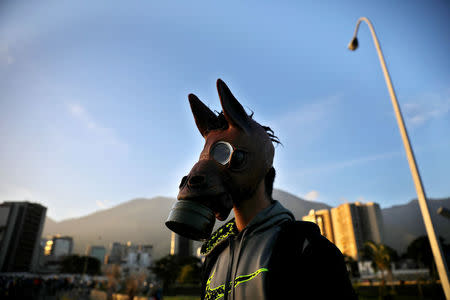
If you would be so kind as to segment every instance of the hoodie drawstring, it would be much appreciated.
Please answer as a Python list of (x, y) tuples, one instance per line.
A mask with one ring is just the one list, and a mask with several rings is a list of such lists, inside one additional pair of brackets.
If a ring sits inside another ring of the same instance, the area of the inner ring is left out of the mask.
[[(234, 257), (234, 239), (232, 236), (230, 239), (229, 250), (230, 248), (230, 263), (228, 267), (225, 283), (224, 300), (227, 300), (228, 298), (228, 294), (230, 290), (230, 285), (228, 284), (231, 280), (231, 276)], [(233, 280), (233, 285), (234, 283), (234, 278)]]
[(234, 273), (235, 275), (232, 280), (232, 288), (233, 300), (235, 299), (234, 287), (235, 285), (235, 280), (237, 273), (237, 271), (239, 264), (241, 256), (241, 250), (245, 241), (245, 236), (247, 232), (247, 231), (245, 228), (242, 235), (242, 237), (240, 240), (239, 246), (238, 250), (237, 255), (236, 267)]

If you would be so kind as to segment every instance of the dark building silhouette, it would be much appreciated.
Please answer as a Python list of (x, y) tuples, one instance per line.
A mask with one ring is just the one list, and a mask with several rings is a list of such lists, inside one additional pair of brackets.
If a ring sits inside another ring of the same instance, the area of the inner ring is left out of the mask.
[(172, 255), (176, 255), (184, 257), (191, 256), (193, 255), (192, 248), (192, 241), (189, 239), (176, 234), (173, 231), (171, 234), (171, 243), (170, 254)]
[(0, 205), (0, 272), (31, 272), (35, 271), (38, 264), (39, 257), (40, 243), (41, 236), (46, 214), (46, 207), (36, 203), (24, 202), (5, 202)]
[(106, 264), (121, 264), (126, 254), (126, 244), (122, 244), (118, 242), (115, 242), (110, 245), (110, 250), (108, 255), (106, 256), (105, 261)]

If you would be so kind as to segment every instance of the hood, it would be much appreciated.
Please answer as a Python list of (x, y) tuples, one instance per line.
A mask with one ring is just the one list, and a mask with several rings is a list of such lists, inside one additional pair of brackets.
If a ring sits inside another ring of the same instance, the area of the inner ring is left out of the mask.
[(271, 227), (287, 220), (295, 220), (294, 215), (277, 201), (278, 200), (273, 200), (270, 206), (269, 206), (256, 215), (250, 222), (239, 234), (246, 232), (246, 235), (255, 233), (266, 230)]
[(202, 255), (209, 255), (216, 247), (232, 237), (244, 234), (244, 232), (248, 236), (265, 230), (286, 221), (294, 221), (295, 219), (294, 215), (280, 204), (277, 200), (273, 200), (271, 204), (256, 215), (244, 229), (240, 233), (237, 229), (234, 218), (222, 226), (212, 234), (210, 238), (202, 245), (201, 252)]

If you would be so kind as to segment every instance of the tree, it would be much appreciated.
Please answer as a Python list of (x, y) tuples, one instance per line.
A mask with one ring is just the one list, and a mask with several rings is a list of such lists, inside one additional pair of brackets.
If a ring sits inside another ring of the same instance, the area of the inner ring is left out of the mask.
[[(173, 284), (178, 278), (183, 283), (200, 283), (201, 261), (196, 257), (191, 256), (189, 257), (182, 257), (175, 255), (168, 255), (155, 262), (152, 268), (153, 273), (159, 278), (163, 281), (163, 286), (164, 290), (167, 290), (169, 286)], [(189, 266), (191, 267), (184, 267)]]
[(168, 255), (156, 261), (155, 260), (153, 267), (151, 268), (153, 272), (157, 277), (163, 281), (163, 290), (167, 290), (168, 286), (174, 283), (179, 273), (180, 267), (177, 263), (177, 256), (173, 255)]
[(181, 267), (177, 281), (181, 283), (196, 284), (200, 284), (201, 274), (201, 268), (202, 264), (200, 259), (196, 257), (192, 256), (188, 256), (190, 257), (184, 257), (180, 262), (182, 267)]
[(194, 264), (187, 264), (182, 267), (178, 277), (177, 280), (179, 283), (186, 284), (199, 284), (200, 282), (201, 273), (201, 269), (198, 265)]
[[(429, 241), (428, 237), (424, 235), (417, 238), (411, 242), (407, 248), (406, 255), (407, 257), (412, 259), (421, 267), (425, 267), (429, 269), (432, 273), (434, 278), (437, 276), (437, 272), (434, 260), (434, 258)], [(439, 236), (439, 239), (444, 252), (448, 251), (449, 245), (446, 245), (443, 237)]]
[[(386, 292), (385, 287), (385, 277), (384, 272), (387, 271), (388, 275), (388, 280), (393, 280), (393, 276), (391, 267), (391, 263), (393, 260), (393, 258), (398, 259), (398, 255), (395, 250), (386, 245), (376, 243), (372, 241), (368, 241), (364, 244), (366, 249), (364, 251), (366, 256), (370, 257), (373, 266), (375, 270), (381, 270), (382, 283), (379, 290), (379, 300), (390, 295), (385, 295)], [(392, 292), (395, 293), (393, 286), (392, 287)]]
[(108, 279), (107, 296), (107, 300), (112, 300), (113, 298), (113, 294), (120, 280), (121, 276), (121, 269), (119, 265), (113, 264), (114, 265), (109, 265), (106, 267), (105, 274), (106, 275)]
[(73, 255), (69, 255), (64, 258), (61, 263), (61, 273), (82, 274), (97, 275), (101, 274), (101, 263), (97, 258), (86, 256)]
[(358, 263), (350, 256), (343, 254), (344, 258), (344, 263), (345, 261), (346, 267), (348, 272), (351, 277), (358, 277), (360, 276), (358, 268)]
[(147, 277), (148, 274), (145, 272), (140, 272), (138, 273), (133, 273), (128, 275), (125, 281), (127, 293), (129, 300), (133, 300), (135, 296), (139, 291), (142, 287), (143, 282), (144, 282)]
[(365, 253), (369, 256), (372, 261), (375, 270), (380, 270), (383, 282), (385, 279), (384, 275), (384, 271), (387, 271), (389, 280), (393, 279), (391, 264), (393, 256), (398, 257), (397, 253), (390, 247), (383, 244), (378, 244), (372, 241), (365, 242)]

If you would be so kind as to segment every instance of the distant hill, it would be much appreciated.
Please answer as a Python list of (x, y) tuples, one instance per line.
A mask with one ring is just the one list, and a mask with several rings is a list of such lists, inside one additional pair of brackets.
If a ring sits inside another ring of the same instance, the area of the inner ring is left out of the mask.
[(60, 222), (46, 222), (43, 231), (43, 236), (57, 234), (68, 235), (74, 237), (74, 252), (79, 253), (85, 253), (87, 245), (101, 245), (108, 247), (113, 242), (120, 242), (124, 243), (128, 241), (139, 244), (152, 244), (154, 247), (154, 254), (158, 257), (167, 253), (170, 245), (170, 232), (163, 223), (176, 199), (161, 197), (157, 197), (150, 199), (142, 198), (134, 199), (120, 205), (79, 218), (65, 220)]
[[(394, 206), (389, 208), (382, 209), (383, 220), (384, 224), (385, 243), (401, 252), (405, 251), (410, 242), (419, 236), (426, 234), (424, 223), (417, 200), (413, 200), (406, 204)], [(450, 220), (443, 217), (437, 214), (437, 209), (442, 206), (450, 208), (450, 196), (449, 198), (437, 199), (430, 199), (430, 211), (436, 231), (440, 235), (444, 238), (448, 244), (450, 241)]]
[[(103, 245), (107, 248), (113, 241), (124, 242), (129, 241), (140, 244), (153, 244), (155, 257), (161, 257), (169, 252), (170, 242), (170, 232), (164, 224), (175, 199), (163, 197), (150, 198), (152, 199), (142, 198), (134, 199), (120, 205), (82, 217), (56, 222), (47, 217), (42, 236), (58, 234), (67, 235), (74, 237), (74, 251), (77, 253), (84, 253), (86, 248), (89, 244), (94, 245)], [(298, 218), (308, 213), (310, 209), (316, 209), (329, 208), (329, 206), (323, 203), (304, 200), (286, 192), (279, 190), (274, 190), (273, 197), (278, 200)], [(216, 227), (220, 225), (219, 222)]]
[[(74, 252), (79, 253), (84, 253), (87, 245), (101, 245), (108, 247), (113, 242), (120, 242), (124, 243), (128, 241), (139, 244), (152, 244), (154, 248), (154, 254), (156, 258), (163, 256), (169, 252), (170, 242), (170, 232), (164, 224), (175, 199), (163, 197), (156, 197), (151, 199), (145, 198), (134, 199), (120, 205), (82, 217), (56, 222), (47, 217), (42, 236), (57, 234), (68, 235), (74, 237)], [(401, 252), (405, 250), (407, 246), (415, 237), (426, 234), (416, 199), (415, 200), (406, 204), (391, 207), (382, 210), (385, 227), (385, 243)], [(274, 190), (273, 197), (278, 200), (295, 215), (296, 219), (300, 219), (312, 209), (331, 208), (324, 203), (308, 201), (280, 190)], [(450, 209), (450, 198), (431, 201), (431, 210), (439, 232), (446, 240), (450, 242), (450, 221), (436, 214), (437, 207), (444, 206)], [(221, 226), (219, 222), (215, 226)]]
[(282, 205), (293, 213), (296, 218), (301, 220), (302, 216), (307, 215), (312, 208), (316, 210), (321, 209), (330, 208), (330, 206), (324, 203), (315, 201), (308, 201), (287, 192), (278, 189), (274, 189), (272, 196), (273, 196), (273, 199), (279, 200)]

